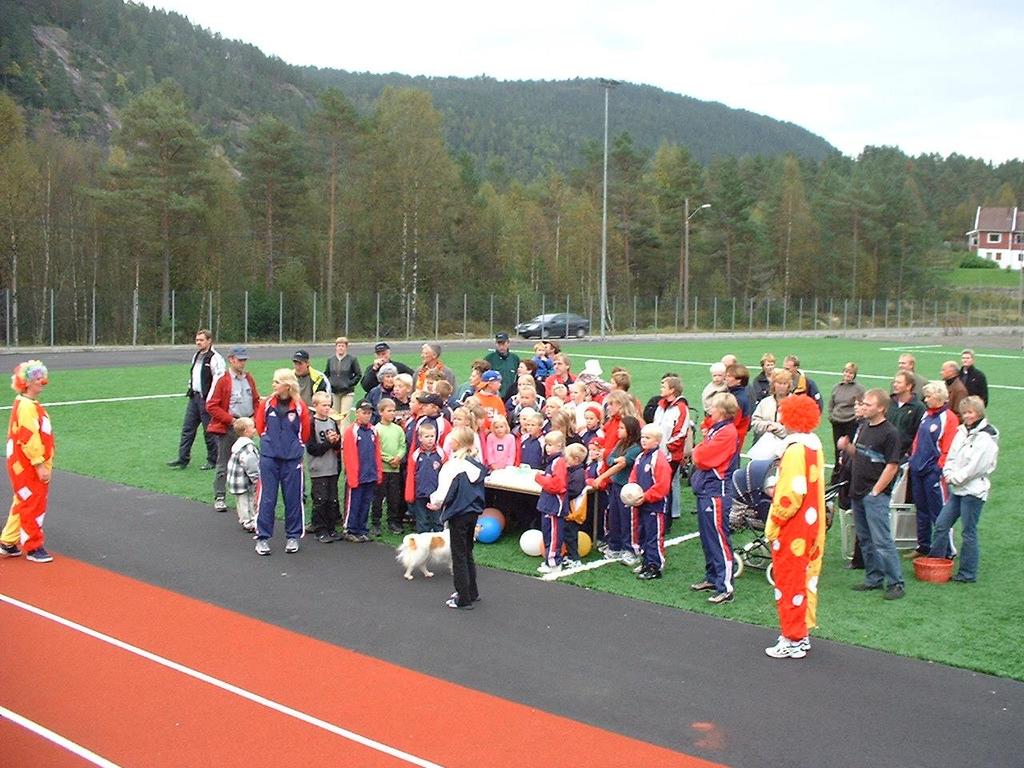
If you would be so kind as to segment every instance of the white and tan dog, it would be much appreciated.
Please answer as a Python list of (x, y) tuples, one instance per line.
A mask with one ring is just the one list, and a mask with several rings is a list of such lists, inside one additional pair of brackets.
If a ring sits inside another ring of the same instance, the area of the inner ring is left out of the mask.
[(451, 572), (452, 564), (449, 530), (439, 532), (410, 533), (404, 537), (401, 546), (397, 548), (396, 560), (405, 567), (404, 579), (410, 580), (414, 579), (413, 570), (419, 568), (425, 577), (429, 578), (435, 575), (427, 568), (427, 564), (440, 565), (447, 565)]

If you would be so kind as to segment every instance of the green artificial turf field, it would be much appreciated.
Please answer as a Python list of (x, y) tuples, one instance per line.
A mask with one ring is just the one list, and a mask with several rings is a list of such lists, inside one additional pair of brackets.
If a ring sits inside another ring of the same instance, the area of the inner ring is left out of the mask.
[[(911, 562), (903, 561), (908, 596), (902, 601), (884, 602), (879, 592), (855, 593), (849, 589), (863, 573), (842, 569), (838, 525), (831, 528), (821, 582), (817, 636), (1024, 680), (1024, 657), (1014, 652), (1024, 627), (1017, 597), (1024, 579), (1024, 559), (1016, 555), (1018, 502), (1024, 489), (1020, 471), (1024, 436), (1024, 420), (1018, 407), (1024, 387), (1020, 374), (1024, 358), (1018, 353), (978, 349), (978, 364), (990, 382), (989, 418), (1001, 431), (1000, 465), (980, 521), (981, 565), (977, 584), (928, 584), (915, 581)], [(55, 405), (64, 401), (179, 393), (182, 387), (182, 365), (53, 372), (45, 396), (56, 431), (59, 469), (210, 503), (212, 475), (196, 468), (204, 452), (198, 439), (191, 468), (182, 472), (169, 470), (164, 463), (175, 457), (184, 405), (182, 396), (117, 403)], [(727, 352), (735, 353), (756, 375), (758, 358), (770, 350), (780, 361), (787, 354), (797, 354), (826, 399), (847, 359), (858, 363), (863, 386), (888, 388), (898, 355), (897, 342), (832, 339), (722, 339), (715, 340), (653, 341), (644, 343), (576, 342), (564, 345), (577, 370), (587, 358), (598, 358), (607, 375), (616, 364), (633, 373), (633, 390), (643, 403), (657, 391), (658, 380), (666, 370), (681, 373), (690, 400), (696, 398), (708, 378), (707, 366)], [(772, 590), (761, 572), (748, 569), (738, 581), (735, 602), (712, 608), (703, 595), (689, 592), (688, 585), (702, 576), (703, 558), (697, 539), (668, 548), (665, 579), (641, 583), (623, 566), (615, 563), (559, 580), (575, 585), (769, 627), (777, 626)], [(496, 544), (476, 546), (478, 563), (535, 576), (539, 559), (521, 554), (517, 535), (505, 535)], [(918, 361), (918, 372), (936, 379), (942, 361), (959, 357), (959, 347), (918, 346), (908, 341)], [(449, 347), (443, 358), (462, 380), (471, 361), (484, 353)], [(696, 530), (693, 495), (685, 488), (683, 517), (674, 523), (671, 537)], [(275, 367), (290, 365), (284, 349), (280, 363), (251, 362), (249, 367), (264, 395)], [(50, 523), (53, 539), (59, 542), (61, 510), (53, 510)], [(831, 432), (826, 420), (818, 432), (827, 446)], [(412, 354), (395, 356), (411, 365), (417, 362)], [(337, 555), (344, 558), (346, 544), (337, 544)], [(397, 544), (397, 537), (384, 537), (387, 544)], [(107, 436), (118, 442), (112, 451)]]

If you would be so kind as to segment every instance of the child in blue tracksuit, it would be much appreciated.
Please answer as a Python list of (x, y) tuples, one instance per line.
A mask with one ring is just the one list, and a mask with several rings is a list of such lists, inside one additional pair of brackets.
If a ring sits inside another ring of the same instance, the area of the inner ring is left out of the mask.
[(429, 498), (438, 488), (440, 472), (445, 460), (445, 454), (437, 444), (437, 431), (432, 423), (427, 422), (417, 427), (417, 436), (418, 444), (409, 453), (405, 495), (405, 499), (413, 511), (415, 520), (415, 531), (419, 533), (442, 530), (441, 523), (437, 511), (429, 506)]
[(560, 431), (555, 430), (545, 435), (544, 442), (547, 458), (547, 464), (545, 470), (536, 474), (535, 479), (542, 490), (537, 503), (537, 510), (541, 517), (542, 530), (544, 542), (544, 562), (537, 568), (540, 573), (548, 573), (560, 567), (562, 560), (561, 550), (564, 540), (564, 519), (568, 511), (568, 474), (565, 459), (562, 454), (566, 441)]
[(641, 431), (640, 443), (642, 451), (634, 464), (630, 477), (630, 482), (638, 484), (644, 491), (643, 501), (636, 509), (639, 525), (640, 543), (643, 559), (636, 577), (641, 580), (661, 579), (665, 563), (665, 549), (664, 545), (667, 505), (672, 476), (672, 471), (668, 456), (659, 448), (662, 435), (660, 426), (651, 424), (644, 427)]
[(569, 569), (579, 564), (579, 532), (587, 517), (587, 504), (586, 467), (587, 449), (578, 442), (565, 447), (564, 454), (567, 470), (567, 488), (568, 510), (564, 524), (566, 555), (562, 562), (562, 569)]
[(728, 525), (728, 516), (731, 505), (730, 469), (739, 450), (737, 431), (734, 420), (739, 408), (735, 397), (728, 393), (717, 393), (711, 398), (708, 420), (710, 424), (704, 431), (704, 440), (695, 447), (692, 456), (695, 469), (691, 477), (691, 487), (697, 498), (697, 510), (699, 534), (705, 557), (705, 574), (702, 580), (690, 586), (692, 591), (713, 591), (708, 601), (713, 604), (729, 603), (733, 598), (733, 558)]
[(280, 488), (285, 508), (286, 543), (285, 553), (293, 553), (299, 550), (298, 539), (304, 535), (303, 522), (303, 455), (310, 433), (310, 416), (308, 408), (300, 397), (299, 385), (293, 370), (284, 368), (275, 371), (272, 383), (273, 394), (261, 401), (254, 415), (256, 431), (260, 438), (260, 482), (257, 503), (257, 539), (255, 550), (259, 555), (270, 555), (269, 540), (273, 535), (278, 488)]
[(588, 452), (585, 468), (585, 481), (587, 485), (593, 488), (594, 498), (592, 509), (597, 518), (598, 523), (597, 528), (598, 540), (595, 544), (599, 551), (605, 551), (607, 544), (608, 529), (607, 510), (608, 492), (594, 484), (605, 468), (603, 457), (603, 438), (595, 437), (587, 444)]
[(383, 463), (379, 437), (372, 426), (373, 405), (365, 398), (356, 405), (355, 422), (345, 431), (342, 441), (342, 450), (346, 476), (347, 494), (344, 519), (344, 540), (352, 542), (363, 543), (370, 542), (368, 524), (369, 512), (377, 487), (383, 480)]

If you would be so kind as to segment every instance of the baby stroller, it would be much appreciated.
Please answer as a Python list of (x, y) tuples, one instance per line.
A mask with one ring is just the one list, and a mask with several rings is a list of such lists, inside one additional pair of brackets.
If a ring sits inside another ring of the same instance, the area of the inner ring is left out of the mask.
[[(772, 564), (771, 549), (764, 535), (765, 522), (769, 513), (781, 458), (750, 461), (746, 466), (735, 471), (732, 476), (733, 496), (729, 519), (730, 531), (734, 533), (746, 530), (753, 532), (753, 540), (733, 550), (736, 577), (740, 576), (746, 567), (765, 571), (767, 580), (774, 585), (771, 571)], [(826, 531), (831, 527), (836, 499), (841, 488), (847, 484), (843, 481), (827, 486), (825, 490), (826, 512)]]

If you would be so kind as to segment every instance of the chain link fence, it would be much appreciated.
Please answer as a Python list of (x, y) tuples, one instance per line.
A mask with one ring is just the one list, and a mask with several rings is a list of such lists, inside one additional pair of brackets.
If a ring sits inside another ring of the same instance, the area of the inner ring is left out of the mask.
[[(120, 293), (55, 290), (14, 293), (6, 289), (1, 292), (3, 346), (118, 346), (190, 343), (197, 328), (211, 328), (216, 338), (247, 342), (327, 342), (341, 334), (357, 340), (432, 338), (488, 338), (498, 331), (513, 332), (519, 324), (543, 315), (549, 320), (539, 329), (544, 336), (576, 335), (576, 314), (585, 322), (584, 336), (598, 336), (602, 330), (596, 300), (540, 294), (460, 293), (435, 294), (345, 293), (333, 297), (330, 317), (323, 296), (314, 292), (256, 291), (174, 291), (164, 304), (157, 291)], [(826, 331), (840, 333), (871, 329), (936, 328), (954, 336), (964, 327), (987, 326), (1020, 327), (1024, 322), (1017, 297), (987, 297), (983, 302), (966, 295), (940, 299), (922, 299), (806, 297), (788, 299), (695, 296), (685, 308), (677, 297), (609, 296), (604, 329), (607, 335), (666, 334), (691, 331), (720, 333)]]

